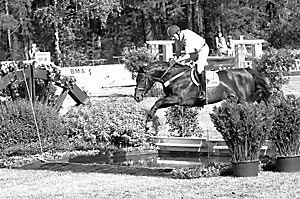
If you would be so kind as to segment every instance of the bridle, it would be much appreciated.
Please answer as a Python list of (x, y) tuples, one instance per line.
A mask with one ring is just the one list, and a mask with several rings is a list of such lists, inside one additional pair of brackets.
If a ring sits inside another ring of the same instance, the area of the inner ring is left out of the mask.
[(137, 88), (136, 86), (135, 90), (143, 91), (145, 92), (149, 90), (151, 90), (149, 89), (153, 86), (154, 82), (153, 80), (152, 82), (148, 89), (146, 89), (147, 85), (151, 80), (148, 79), (151, 78), (153, 79), (154, 78), (149, 75), (145, 73), (141, 73), (143, 74), (145, 78), (145, 82), (144, 87), (141, 88), (140, 86), (139, 88), (137, 84)]
[[(163, 81), (163, 77), (168, 73), (173, 66), (174, 65), (170, 65), (167, 69), (162, 75), (160, 78), (155, 78), (151, 76), (146, 73), (143, 73), (143, 74), (147, 79), (146, 84), (145, 82), (145, 87), (146, 87), (149, 78), (156, 80), (159, 82), (164, 83), (162, 84), (166, 87), (173, 81), (183, 75), (186, 71), (183, 71), (174, 76), (168, 80), (167, 81)], [(148, 89), (137, 87), (134, 89), (146, 92), (147, 91), (153, 86), (154, 82), (154, 80)]]

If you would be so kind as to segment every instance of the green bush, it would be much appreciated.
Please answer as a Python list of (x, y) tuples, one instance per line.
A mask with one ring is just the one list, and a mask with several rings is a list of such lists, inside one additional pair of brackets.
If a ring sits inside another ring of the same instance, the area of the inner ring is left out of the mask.
[[(15, 101), (3, 103), (0, 104), (0, 157), (3, 156), (20, 155), (35, 154), (40, 152), (40, 148), (36, 125), (34, 120), (33, 113), (30, 103), (26, 100), (18, 100), (20, 101)], [(61, 143), (65, 143), (67, 139), (65, 132), (66, 131), (62, 122), (61, 118), (55, 110), (38, 102), (34, 103), (34, 110), (39, 131), (41, 139), (42, 146), (44, 151), (57, 150), (61, 147)]]
[(275, 109), (274, 116), (274, 123), (271, 131), (269, 137), (270, 140), (272, 140), (276, 147), (278, 152), (280, 156), (286, 156), (299, 155), (300, 153), (299, 148), (300, 150), (300, 141), (299, 143), (300, 137), (300, 98), (293, 95), (288, 95), (284, 96), (283, 93), (277, 92), (272, 95), (270, 99), (270, 104), (271, 102)]
[(269, 79), (270, 87), (275, 89), (276, 90), (280, 90), (283, 84), (286, 84), (288, 81), (288, 76), (290, 72), (290, 71), (295, 64), (295, 59), (299, 56), (292, 51), (287, 49), (277, 49), (271, 48), (269, 49), (264, 51), (264, 54), (259, 58), (255, 59), (255, 68), (260, 72), (266, 75), (267, 78)]
[(146, 141), (150, 135), (145, 133), (145, 128), (146, 112), (147, 110), (141, 107), (131, 98), (119, 98), (115, 99), (111, 98), (107, 98), (85, 106), (77, 107), (72, 108), (65, 116), (64, 120), (68, 125), (68, 134), (70, 141), (76, 149), (93, 149), (111, 147), (111, 146), (119, 148), (128, 147), (137, 147), (146, 144)]
[(213, 111), (210, 115), (216, 129), (220, 132), (224, 139), (229, 149), (229, 151), (232, 157), (232, 161), (236, 162), (252, 160), (258, 160), (260, 152), (261, 147), (272, 127), (273, 119), (273, 109), (271, 106), (267, 106), (263, 103), (258, 104), (254, 103), (249, 103), (243, 102), (238, 104), (236, 99), (230, 99), (222, 103), (220, 107), (214, 107)]
[(217, 163), (211, 162), (206, 166), (202, 165), (198, 166), (194, 166), (179, 168), (174, 169), (171, 173), (172, 173), (173, 178), (184, 179), (189, 179), (209, 177), (223, 176), (227, 176), (232, 175), (232, 170), (229, 164), (221, 163)]
[(133, 73), (139, 71), (139, 67), (143, 67), (146, 64), (148, 64), (154, 61), (156, 57), (156, 55), (152, 54), (150, 50), (148, 48), (144, 47), (134, 47), (132, 48), (127, 50), (123, 52), (125, 63), (125, 68), (129, 70), (129, 71)]
[(171, 131), (171, 136), (180, 137), (187, 137), (194, 136), (201, 137), (203, 132), (203, 130), (198, 126), (197, 117), (199, 108), (183, 107), (177, 106), (173, 106), (175, 107), (170, 107), (168, 108), (165, 116), (166, 116), (167, 121), (166, 121), (170, 128), (169, 130)]

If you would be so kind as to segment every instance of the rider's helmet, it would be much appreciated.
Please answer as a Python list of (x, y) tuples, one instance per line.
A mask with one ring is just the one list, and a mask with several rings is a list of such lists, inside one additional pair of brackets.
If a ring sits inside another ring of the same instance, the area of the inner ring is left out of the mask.
[(168, 38), (174, 37), (173, 36), (174, 34), (180, 31), (180, 28), (176, 25), (172, 25), (168, 27), (167, 32)]

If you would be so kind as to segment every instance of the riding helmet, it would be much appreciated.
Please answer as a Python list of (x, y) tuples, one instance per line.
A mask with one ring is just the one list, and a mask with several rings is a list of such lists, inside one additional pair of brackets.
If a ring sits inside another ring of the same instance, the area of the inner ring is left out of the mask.
[(170, 38), (176, 33), (181, 30), (180, 29), (177, 25), (172, 25), (168, 27), (167, 32), (168, 38)]

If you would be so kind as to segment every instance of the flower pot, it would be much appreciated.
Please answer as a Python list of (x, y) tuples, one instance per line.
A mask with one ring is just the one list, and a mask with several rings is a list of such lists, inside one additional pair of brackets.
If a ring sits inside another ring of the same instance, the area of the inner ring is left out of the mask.
[(233, 174), (235, 177), (247, 177), (258, 176), (258, 169), (259, 161), (257, 160), (255, 161), (250, 161), (236, 162), (232, 162), (232, 166)]
[(277, 171), (284, 172), (295, 172), (300, 171), (300, 156), (278, 156), (275, 161), (276, 169)]

